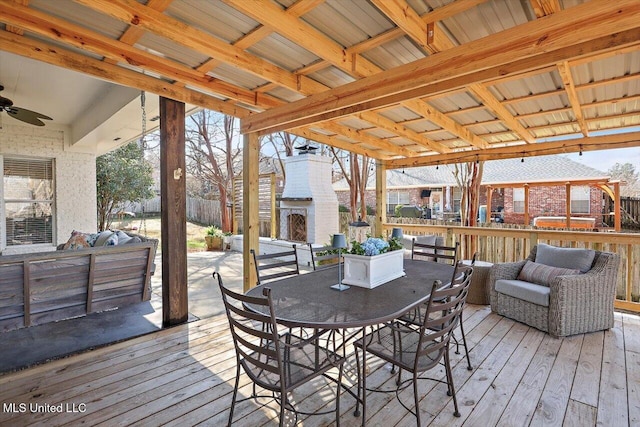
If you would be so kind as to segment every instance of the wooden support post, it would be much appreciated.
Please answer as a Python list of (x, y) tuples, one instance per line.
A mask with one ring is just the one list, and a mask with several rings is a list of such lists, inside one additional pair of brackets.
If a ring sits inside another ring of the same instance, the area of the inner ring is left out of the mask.
[(620, 182), (613, 182), (614, 192), (614, 210), (615, 214), (614, 223), (614, 227), (616, 232), (621, 232), (621, 210), (620, 187)]
[(184, 103), (161, 97), (160, 102), (160, 137), (161, 157), (160, 161), (161, 183), (161, 231), (163, 327), (184, 323), (188, 320), (187, 276), (186, 217), (185, 148), (185, 107)]
[(270, 204), (271, 220), (271, 231), (270, 235), (271, 239), (276, 239), (277, 237), (276, 229), (277, 225), (276, 199), (276, 175), (273, 171), (270, 175), (270, 198), (271, 206)]
[(24, 326), (27, 327), (31, 326), (31, 307), (30, 276), (30, 264), (28, 260), (24, 260), (23, 263), (23, 302), (24, 322)]
[(250, 249), (259, 250), (259, 244), (259, 137), (257, 133), (251, 133), (243, 135), (243, 281), (243, 288), (245, 292), (251, 288), (256, 286), (257, 280), (253, 259), (250, 254)]
[(529, 214), (529, 185), (525, 183), (524, 188), (524, 225), (529, 225), (530, 221)]
[(571, 185), (568, 181), (565, 185), (566, 189), (566, 228), (569, 229), (571, 228)]
[(238, 233), (237, 207), (238, 202), (237, 197), (237, 193), (236, 182), (235, 178), (232, 182), (232, 200), (233, 198), (232, 207), (232, 231), (233, 235), (237, 235)]
[(387, 221), (386, 212), (387, 189), (386, 188), (386, 165), (380, 161), (376, 161), (376, 211), (375, 234), (378, 235), (382, 235), (383, 225)]
[(489, 186), (488, 188), (487, 186), (487, 195), (486, 200), (487, 198), (486, 204), (487, 202), (486, 210), (486, 214), (485, 223), (489, 224), (491, 222), (492, 216), (492, 198), (493, 188)]
[(87, 314), (92, 312), (93, 306), (92, 308), (93, 296), (94, 285), (95, 269), (95, 264), (96, 254), (92, 253), (90, 256), (89, 273), (87, 285), (87, 293), (86, 312)]

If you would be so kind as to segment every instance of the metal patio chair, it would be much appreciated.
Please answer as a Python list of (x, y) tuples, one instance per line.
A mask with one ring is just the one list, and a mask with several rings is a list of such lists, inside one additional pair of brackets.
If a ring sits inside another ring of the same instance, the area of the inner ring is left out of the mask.
[(271, 280), (283, 278), (290, 276), (299, 274), (298, 258), (295, 243), (290, 250), (282, 251), (273, 253), (263, 254), (256, 254), (255, 250), (249, 249), (253, 258), (257, 276), (257, 284), (259, 285)]
[[(417, 386), (417, 379), (429, 379), (448, 384), (448, 393), (453, 399), (455, 416), (460, 417), (453, 381), (449, 356), (449, 344), (453, 331), (459, 324), (471, 280), (472, 272), (471, 267), (462, 267), (460, 278), (449, 286), (443, 286), (440, 281), (435, 281), (432, 286), (431, 297), (427, 305), (423, 323), (418, 329), (409, 327), (400, 322), (391, 322), (355, 342), (359, 384), (359, 392), (362, 391), (362, 405), (366, 405), (366, 390), (360, 390), (362, 382), (361, 378), (362, 372), (358, 351), (364, 349), (368, 352), (399, 368), (395, 390), (370, 390), (374, 391), (395, 391), (398, 399), (403, 407), (416, 416), (417, 425), (420, 426), (419, 396)], [(444, 362), (446, 380), (418, 376), (436, 367), (440, 362)], [(411, 382), (413, 386), (414, 402), (413, 410), (399, 399), (399, 392), (408, 387)], [(402, 371), (411, 372), (412, 378), (402, 381)], [(364, 360), (367, 354), (362, 354)]]
[[(340, 416), (340, 395), (344, 358), (326, 348), (318, 346), (316, 342), (300, 341), (299, 338), (287, 333), (279, 333), (270, 289), (265, 287), (263, 291), (263, 298), (239, 294), (230, 290), (224, 286), (220, 274), (214, 271), (213, 276), (218, 281), (235, 347), (237, 363), (236, 377), (230, 411), (228, 425), (232, 423), (236, 403), (252, 398), (265, 397), (257, 394), (256, 385), (272, 393), (266, 397), (273, 397), (280, 404), (279, 425), (282, 426), (285, 419), (285, 408), (294, 411), (296, 421), (298, 414), (312, 415), (295, 410), (288, 398), (289, 393), (319, 376), (323, 376), (337, 383), (335, 409), (336, 425), (339, 426)], [(237, 400), (241, 367), (253, 383), (252, 395), (245, 399)], [(326, 373), (335, 367), (338, 371), (337, 380)], [(268, 311), (269, 315), (261, 313)]]

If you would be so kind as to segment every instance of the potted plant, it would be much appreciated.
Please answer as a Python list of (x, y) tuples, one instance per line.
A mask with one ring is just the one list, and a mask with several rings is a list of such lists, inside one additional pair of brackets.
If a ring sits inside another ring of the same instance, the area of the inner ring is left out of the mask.
[(393, 237), (388, 240), (381, 238), (375, 238), (369, 237), (363, 242), (352, 241), (349, 253), (343, 255), (344, 259), (344, 278), (342, 282), (347, 284), (369, 288), (373, 288), (389, 281), (405, 275), (403, 267), (403, 260), (404, 256), (403, 249), (400, 239)]
[(205, 233), (205, 238), (206, 246), (208, 251), (217, 250), (222, 250), (223, 240), (223, 234), (221, 229), (214, 225), (213, 225), (206, 228)]

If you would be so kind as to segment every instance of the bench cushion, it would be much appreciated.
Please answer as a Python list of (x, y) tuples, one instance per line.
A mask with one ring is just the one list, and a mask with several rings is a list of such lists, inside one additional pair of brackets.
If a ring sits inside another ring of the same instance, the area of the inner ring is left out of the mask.
[(495, 290), (500, 293), (535, 304), (547, 307), (549, 306), (549, 302), (550, 288), (548, 287), (520, 280), (512, 280), (500, 279), (495, 282)]
[(537, 247), (535, 262), (549, 266), (562, 268), (577, 269), (584, 273), (590, 270), (595, 257), (595, 251), (590, 249), (570, 248), (564, 248), (556, 247), (540, 243)]
[(556, 277), (564, 275), (575, 275), (580, 274), (580, 270), (576, 269), (572, 269), (555, 267), (530, 261), (527, 261), (521, 270), (517, 278), (519, 280), (549, 287), (551, 283)]

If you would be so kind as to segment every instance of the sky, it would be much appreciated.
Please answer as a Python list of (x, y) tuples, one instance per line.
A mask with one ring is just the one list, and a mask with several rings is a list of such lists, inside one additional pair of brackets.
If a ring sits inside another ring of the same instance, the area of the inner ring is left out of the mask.
[(577, 153), (562, 155), (572, 160), (594, 168), (602, 172), (606, 172), (617, 163), (631, 163), (635, 168), (636, 172), (640, 172), (640, 147), (635, 147), (631, 148), (627, 148), (611, 150), (605, 150), (584, 152), (582, 156)]

